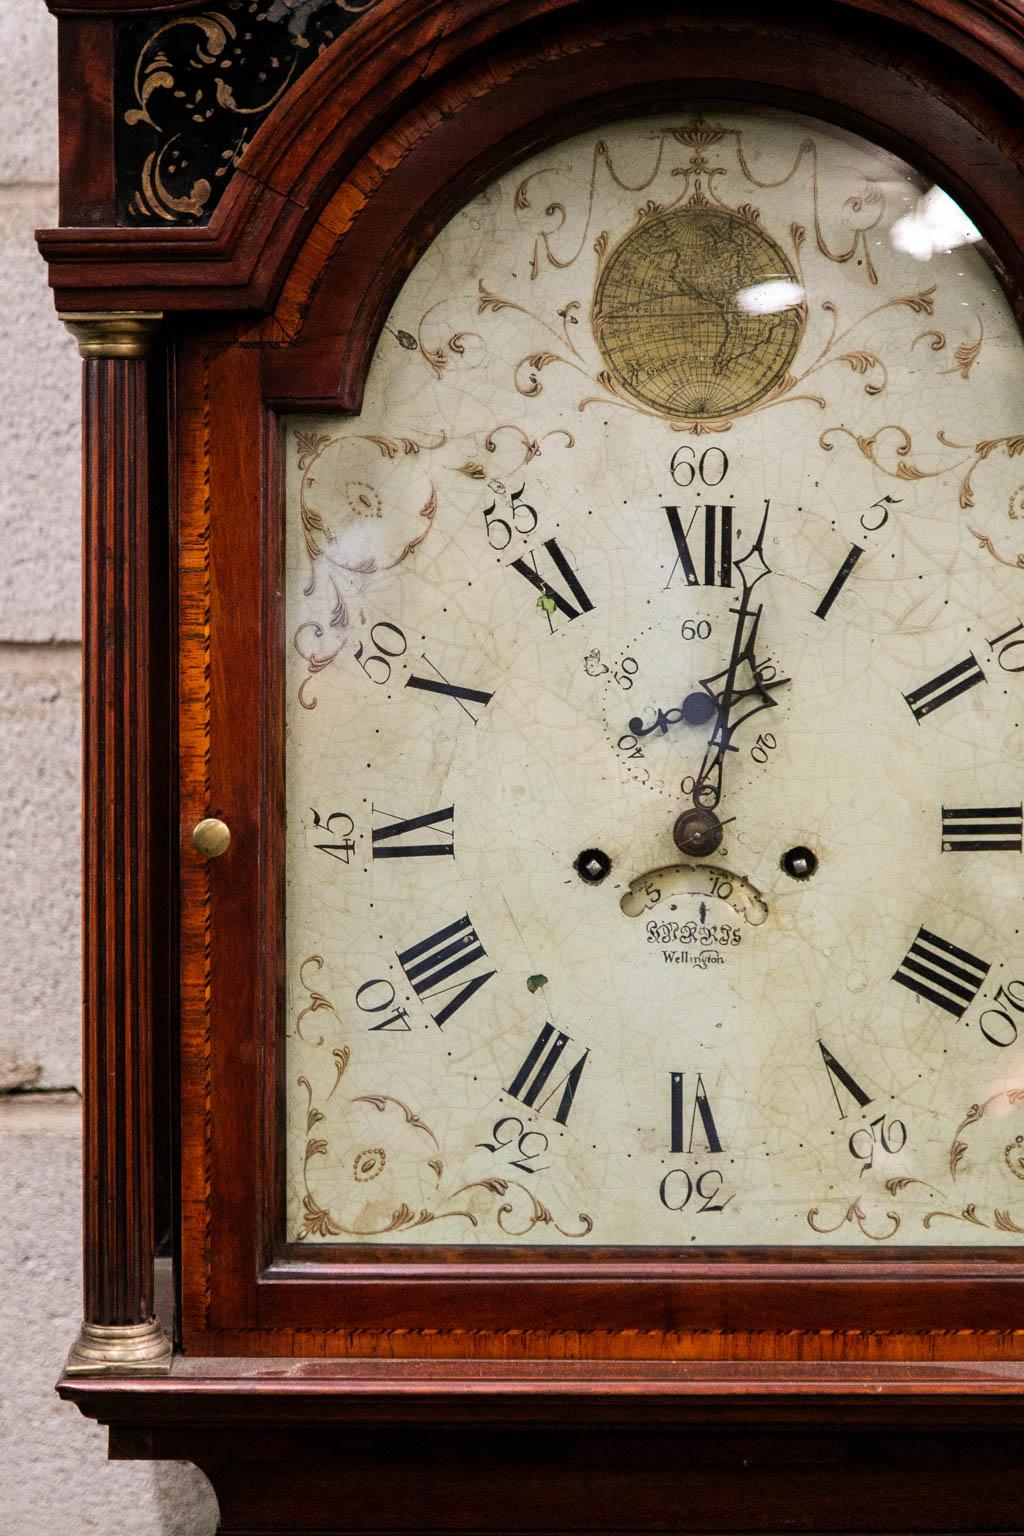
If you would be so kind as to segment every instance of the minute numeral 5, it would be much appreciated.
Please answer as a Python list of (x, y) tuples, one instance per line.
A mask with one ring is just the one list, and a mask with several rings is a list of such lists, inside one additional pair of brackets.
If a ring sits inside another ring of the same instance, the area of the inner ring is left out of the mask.
[(997, 851), (1001, 850), (1022, 851), (1024, 824), (1022, 817), (1022, 804), (1011, 807), (995, 807), (941, 808), (942, 851)]

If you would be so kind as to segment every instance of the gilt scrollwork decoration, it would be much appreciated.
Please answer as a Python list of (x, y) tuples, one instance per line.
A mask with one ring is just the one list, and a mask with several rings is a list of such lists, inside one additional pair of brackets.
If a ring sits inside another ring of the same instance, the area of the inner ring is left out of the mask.
[(208, 221), (253, 133), (285, 91), (346, 28), (379, 0), (221, 0), (220, 5), (159, 21), (126, 20), (118, 28), (116, 72), (115, 154), (119, 215), (125, 222), (187, 225)]

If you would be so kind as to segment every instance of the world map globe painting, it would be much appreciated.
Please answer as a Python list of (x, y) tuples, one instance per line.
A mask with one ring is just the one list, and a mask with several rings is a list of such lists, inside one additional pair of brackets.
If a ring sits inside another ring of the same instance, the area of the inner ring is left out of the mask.
[(797, 283), (797, 274), (782, 248), (750, 217), (726, 208), (692, 205), (651, 215), (612, 251), (599, 276), (592, 318), (595, 337), (612, 378), (634, 399), (660, 414), (679, 419), (716, 421), (745, 411), (777, 389), (787, 375), (803, 335), (806, 313), (799, 302), (776, 313), (752, 313), (741, 308), (736, 297), (744, 290), (773, 280)]

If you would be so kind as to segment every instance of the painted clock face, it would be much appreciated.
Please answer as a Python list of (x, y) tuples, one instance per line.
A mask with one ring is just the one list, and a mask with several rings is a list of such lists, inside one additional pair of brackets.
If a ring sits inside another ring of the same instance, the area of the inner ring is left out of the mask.
[(292, 417), (287, 424), (287, 1236), (303, 1243), (665, 1246), (1014, 1245), (1024, 1234), (1024, 767), (1024, 349), (1006, 297), (969, 221), (949, 199), (881, 150), (804, 119), (689, 113), (620, 123), (551, 148), (490, 186), (445, 227), (408, 278), (380, 337), (359, 418)]

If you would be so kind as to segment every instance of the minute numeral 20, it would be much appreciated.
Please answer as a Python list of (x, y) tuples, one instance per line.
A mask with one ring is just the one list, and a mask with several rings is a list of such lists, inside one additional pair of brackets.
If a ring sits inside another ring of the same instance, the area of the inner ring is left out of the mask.
[(1021, 852), (1024, 844), (1024, 820), (1022, 804), (1011, 807), (993, 807), (941, 808), (942, 852), (991, 851), (1008, 850)]
[(454, 981), (468, 967), (486, 957), (486, 952), (467, 915), (396, 954), (406, 977), (419, 997), (428, 998), (449, 993), (453, 994), (432, 1017), (440, 1028), (496, 973), (492, 970)]

